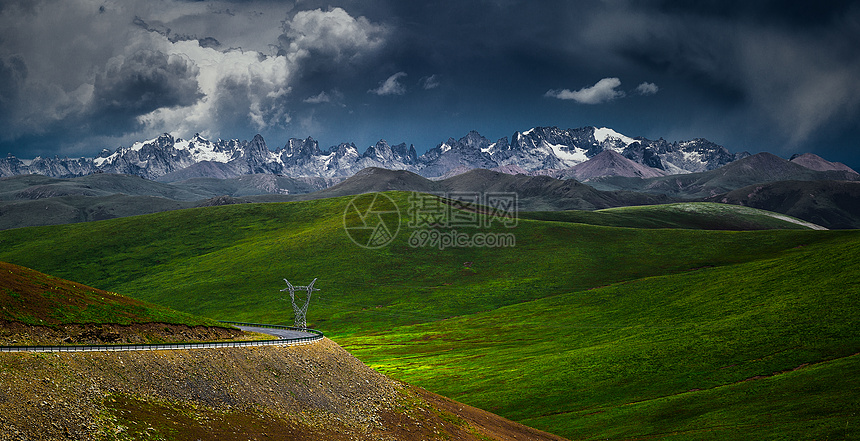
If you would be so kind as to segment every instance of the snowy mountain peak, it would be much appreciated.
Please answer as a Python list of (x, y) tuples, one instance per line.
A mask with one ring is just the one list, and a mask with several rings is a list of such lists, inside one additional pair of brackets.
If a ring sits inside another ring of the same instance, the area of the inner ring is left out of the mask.
[(622, 142), (625, 147), (637, 141), (634, 139), (619, 133), (612, 129), (604, 127), (600, 128), (594, 128), (593, 138), (599, 143), (603, 143), (609, 139), (616, 139)]
[(619, 164), (619, 156), (643, 166), (673, 174), (711, 170), (749, 155), (748, 153), (733, 154), (721, 146), (703, 139), (671, 143), (661, 138), (655, 141), (629, 137), (609, 128), (588, 126), (574, 129), (563, 129), (556, 127), (535, 127), (492, 142), (473, 129), (460, 139), (450, 138), (418, 157), (415, 146), (404, 143), (391, 145), (383, 139), (368, 148), (361, 155), (353, 143), (342, 143), (321, 152), (318, 142), (310, 137), (304, 139), (290, 138), (282, 148), (271, 151), (261, 135), (256, 135), (251, 141), (229, 140), (210, 141), (197, 133), (188, 141), (166, 134), (111, 151), (105, 149), (94, 159), (37, 159), (28, 163), (9, 157), (0, 166), (0, 177), (26, 173), (37, 173), (58, 177), (80, 176), (98, 171), (139, 175), (151, 180), (197, 164), (206, 163), (199, 170), (216, 169), (220, 176), (236, 176), (252, 173), (284, 174), (293, 177), (308, 176), (329, 178), (350, 176), (367, 167), (380, 167), (395, 170), (407, 170), (429, 177), (444, 176), (454, 170), (466, 170), (475, 168), (524, 171), (531, 173), (564, 170), (585, 162), (606, 151), (612, 151), (618, 155), (604, 155), (603, 164)]
[(198, 133), (194, 133), (196, 134), (189, 140), (189, 142), (198, 143), (202, 143), (206, 144), (211, 142), (210, 141), (202, 136)]

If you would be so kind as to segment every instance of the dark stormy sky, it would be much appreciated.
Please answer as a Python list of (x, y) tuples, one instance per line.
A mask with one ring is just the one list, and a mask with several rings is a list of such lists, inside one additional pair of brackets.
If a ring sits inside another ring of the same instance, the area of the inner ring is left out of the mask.
[(608, 126), (628, 136), (682, 140), (704, 137), (735, 151), (770, 151), (783, 157), (807, 151), (860, 168), (860, 1), (649, 0), (558, 1), (480, 0), (403, 1), (397, 0), (264, 1), (0, 0), (0, 152), (28, 159), (37, 155), (88, 156), (167, 132), (186, 139), (198, 132), (208, 137), (249, 139), (260, 132), (271, 148), (282, 146), (289, 137), (315, 137), (323, 148), (342, 142), (355, 142), (360, 151), (380, 139), (414, 144), (420, 153), (447, 139), (475, 130), (493, 140), (536, 126)]

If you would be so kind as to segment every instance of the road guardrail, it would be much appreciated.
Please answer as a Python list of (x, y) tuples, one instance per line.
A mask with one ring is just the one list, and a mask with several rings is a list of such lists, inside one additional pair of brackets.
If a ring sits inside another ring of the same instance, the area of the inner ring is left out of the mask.
[(216, 348), (243, 347), (266, 346), (288, 346), (308, 344), (321, 340), (325, 336), (321, 331), (310, 329), (302, 329), (278, 325), (232, 322), (222, 321), (226, 324), (284, 329), (306, 332), (314, 335), (304, 337), (266, 340), (211, 342), (181, 343), (156, 344), (82, 345), (43, 345), (21, 346), (0, 346), (0, 352), (101, 352), (124, 351), (143, 351)]

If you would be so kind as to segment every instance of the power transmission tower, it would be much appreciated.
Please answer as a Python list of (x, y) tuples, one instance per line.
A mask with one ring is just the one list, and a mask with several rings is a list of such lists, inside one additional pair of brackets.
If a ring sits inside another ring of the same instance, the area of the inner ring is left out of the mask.
[[(295, 315), (294, 327), (301, 329), (307, 329), (306, 315), (312, 292), (315, 291), (319, 291), (319, 289), (312, 287), (317, 280), (316, 278), (307, 286), (294, 286), (286, 279), (282, 279), (287, 283), (288, 287), (279, 291), (289, 291), (290, 296)], [(295, 290), (304, 290), (308, 292), (303, 306), (299, 307), (296, 302), (295, 295)]]

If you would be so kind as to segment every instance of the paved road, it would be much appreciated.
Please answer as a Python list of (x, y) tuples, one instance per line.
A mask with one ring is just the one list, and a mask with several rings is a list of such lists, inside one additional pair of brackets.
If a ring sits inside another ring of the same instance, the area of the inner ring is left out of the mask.
[(261, 333), (275, 336), (281, 339), (292, 339), (306, 337), (314, 337), (316, 334), (294, 330), (273, 328), (238, 325), (232, 325), (244, 331)]

